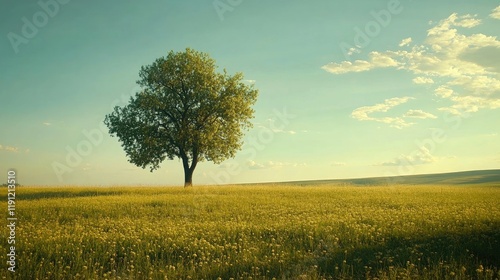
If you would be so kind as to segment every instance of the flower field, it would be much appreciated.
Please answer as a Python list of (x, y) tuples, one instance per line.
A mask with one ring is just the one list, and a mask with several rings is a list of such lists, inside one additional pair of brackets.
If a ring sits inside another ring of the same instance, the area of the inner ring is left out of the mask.
[[(195, 187), (188, 189), (173, 187), (115, 187), (111, 188), (93, 187), (40, 188), (18, 187), (16, 197), (17, 224), (16, 231), (16, 251), (18, 264), (14, 273), (7, 271), (8, 233), (6, 228), (0, 232), (0, 261), (4, 267), (0, 272), (1, 279), (500, 279), (500, 186), (311, 186), (249, 186)], [(3, 198), (0, 216), (5, 222), (7, 217), (7, 202)], [(6, 189), (1, 189), (1, 195), (6, 198)]]

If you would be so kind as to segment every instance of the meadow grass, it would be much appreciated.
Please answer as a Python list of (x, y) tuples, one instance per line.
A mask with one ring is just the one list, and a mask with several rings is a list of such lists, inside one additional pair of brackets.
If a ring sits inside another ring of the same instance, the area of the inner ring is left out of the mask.
[[(266, 186), (236, 186), (180, 188), (82, 187), (48, 188), (17, 187), (16, 207), (18, 222), (16, 230), (16, 248), (18, 256), (18, 266), (15, 273), (7, 272), (7, 230), (0, 231), (0, 262), (4, 264), (0, 274), (5, 279), (322, 279), (500, 279), (500, 186), (294, 186), (270, 185)], [(7, 217), (6, 199), (2, 199), (0, 218), (5, 221)], [(1, 189), (1, 195), (6, 197), (6, 189)]]

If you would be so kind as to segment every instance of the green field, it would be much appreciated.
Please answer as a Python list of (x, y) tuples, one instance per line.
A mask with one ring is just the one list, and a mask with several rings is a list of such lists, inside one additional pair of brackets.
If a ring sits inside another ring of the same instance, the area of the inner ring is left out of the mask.
[[(0, 273), (4, 279), (314, 279), (498, 279), (500, 275), (500, 188), (491, 183), (478, 186), (465, 185), (457, 186), (432, 185), (420, 186), (337, 186), (333, 185), (305, 186), (271, 185), (179, 188), (83, 187), (50, 188), (18, 187), (16, 201), (17, 220), (16, 235), (16, 249), (18, 265), (14, 274), (6, 271), (8, 230), (1, 230), (0, 260), (4, 267)], [(1, 219), (5, 221), (7, 217), (6, 199), (2, 199)], [(1, 195), (6, 198), (6, 189), (2, 188)]]

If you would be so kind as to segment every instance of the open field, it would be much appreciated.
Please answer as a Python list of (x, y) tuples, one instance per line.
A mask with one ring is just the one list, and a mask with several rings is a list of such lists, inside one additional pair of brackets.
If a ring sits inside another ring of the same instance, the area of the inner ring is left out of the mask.
[[(19, 265), (13, 274), (6, 269), (7, 230), (0, 231), (0, 262), (4, 264), (0, 273), (3, 279), (219, 279), (376, 279), (498, 279), (500, 275), (500, 187), (496, 184), (454, 186), (436, 185), (414, 186), (288, 186), (284, 185), (175, 188), (132, 188), (128, 187), (102, 188), (79, 187), (51, 188), (17, 187), (16, 208), (18, 220), (16, 231), (16, 247)], [(5, 221), (7, 216), (7, 206), (4, 198), (0, 218)], [(1, 194), (6, 198), (6, 191), (3, 187)]]

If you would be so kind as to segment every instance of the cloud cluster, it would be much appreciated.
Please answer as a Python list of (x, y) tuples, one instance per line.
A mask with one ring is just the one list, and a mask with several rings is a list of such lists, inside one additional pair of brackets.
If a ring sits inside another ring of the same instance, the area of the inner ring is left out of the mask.
[[(399, 70), (406, 70), (416, 75), (412, 83), (419, 84), (434, 85), (434, 95), (449, 101), (451, 105), (439, 109), (457, 114), (475, 112), (481, 109), (495, 109), (500, 108), (500, 59), (494, 59), (500, 57), (500, 41), (495, 37), (479, 33), (461, 32), (466, 29), (471, 29), (482, 24), (482, 20), (473, 15), (460, 15), (453, 13), (447, 18), (442, 20), (427, 31), (427, 36), (423, 43), (412, 45), (412, 38), (403, 39), (399, 45), (400, 49), (381, 52), (371, 52), (367, 60), (345, 61), (338, 63), (333, 62), (325, 65), (321, 68), (333, 74), (368, 71), (373, 69), (390, 67)], [(390, 118), (383, 121), (394, 125), (405, 126), (404, 122), (397, 118)], [(500, 20), (500, 5), (491, 12), (490, 17)]]
[(495, 8), (490, 15), (491, 18), (498, 19), (500, 20), (500, 6), (499, 6)]
[(407, 38), (402, 40), (399, 45), (401, 47), (409, 45), (412, 42), (412, 38), (410, 37)]
[(348, 61), (344, 61), (340, 63), (335, 63), (333, 62), (326, 65), (322, 66), (322, 69), (331, 73), (336, 74), (342, 74), (352, 72), (361, 72), (371, 70), (377, 68), (394, 67), (398, 66), (398, 62), (394, 60), (391, 56), (385, 53), (371, 52), (369, 55), (369, 61), (357, 60), (353, 62)]
[(431, 78), (427, 77), (419, 77), (421, 76), (417, 77), (412, 80), (414, 82), (412, 83), (419, 84), (433, 84), (434, 82), (435, 81)]
[(410, 110), (406, 113), (399, 117), (375, 117), (371, 114), (378, 113), (384, 113), (397, 106), (407, 102), (415, 98), (411, 97), (394, 97), (396, 98), (387, 99), (382, 103), (376, 104), (372, 106), (365, 106), (355, 109), (351, 114), (352, 117), (358, 120), (363, 121), (374, 121), (388, 124), (392, 127), (400, 129), (413, 125), (415, 123), (407, 122), (404, 118), (420, 118), (418, 119), (436, 118), (436, 116), (421, 110)]
[(432, 155), (429, 150), (425, 147), (421, 147), (409, 155), (401, 155), (397, 158), (391, 161), (381, 163), (378, 165), (385, 166), (409, 166), (427, 164), (437, 161), (437, 158)]

